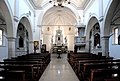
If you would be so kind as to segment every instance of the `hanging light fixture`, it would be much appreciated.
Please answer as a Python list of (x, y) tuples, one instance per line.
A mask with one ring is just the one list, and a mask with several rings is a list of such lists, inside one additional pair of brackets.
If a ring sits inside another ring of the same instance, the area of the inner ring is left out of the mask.
[(54, 5), (53, 6), (65, 7), (63, 6), (66, 4), (70, 4), (71, 3), (70, 0), (51, 0), (48, 2)]

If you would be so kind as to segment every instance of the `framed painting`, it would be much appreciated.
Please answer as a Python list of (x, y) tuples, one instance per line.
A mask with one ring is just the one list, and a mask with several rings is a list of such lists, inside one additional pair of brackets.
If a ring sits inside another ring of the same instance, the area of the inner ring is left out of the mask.
[(35, 50), (39, 49), (39, 41), (34, 41), (34, 49), (37, 49)]

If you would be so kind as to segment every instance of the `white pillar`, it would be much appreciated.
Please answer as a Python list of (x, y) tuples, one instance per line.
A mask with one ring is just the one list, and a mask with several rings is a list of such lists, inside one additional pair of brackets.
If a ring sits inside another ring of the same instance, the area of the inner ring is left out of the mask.
[(8, 41), (8, 58), (15, 57), (15, 42), (16, 38), (12, 37), (7, 37)]
[(108, 58), (109, 54), (109, 36), (105, 36), (103, 37), (102, 38), (102, 45), (101, 43), (102, 47), (102, 54), (103, 56), (107, 56)]
[(100, 19), (103, 18), (103, 0), (99, 0), (99, 15)]
[(87, 52), (91, 52), (91, 51), (90, 48), (91, 50), (90, 45), (90, 41), (91, 43), (90, 39), (89, 39), (85, 41), (86, 43), (85, 51)]
[(29, 53), (33, 53), (34, 51), (34, 42), (33, 41), (29, 41)]

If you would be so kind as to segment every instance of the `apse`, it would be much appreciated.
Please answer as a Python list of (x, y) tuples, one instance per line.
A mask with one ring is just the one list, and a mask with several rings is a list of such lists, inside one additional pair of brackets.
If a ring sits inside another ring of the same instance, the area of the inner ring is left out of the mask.
[(52, 45), (51, 44), (51, 40), (53, 40), (53, 44), (56, 44), (57, 43), (56, 40), (57, 39), (56, 36), (58, 33), (58, 31), (61, 31), (61, 36), (63, 37), (60, 37), (61, 41), (62, 41), (61, 44), (65, 44), (65, 37), (67, 40), (67, 45), (69, 49), (73, 49), (73, 45), (72, 47), (71, 44), (74, 45), (74, 41), (75, 29), (75, 23), (77, 23), (77, 22), (76, 18), (77, 19), (74, 13), (69, 8), (65, 7), (64, 8), (60, 7), (53, 7), (51, 8), (44, 14), (42, 22), (42, 32), (43, 32), (42, 34), (43, 38), (42, 36), (43, 43), (47, 44), (48, 45), (47, 47), (48, 51), (50, 50)]

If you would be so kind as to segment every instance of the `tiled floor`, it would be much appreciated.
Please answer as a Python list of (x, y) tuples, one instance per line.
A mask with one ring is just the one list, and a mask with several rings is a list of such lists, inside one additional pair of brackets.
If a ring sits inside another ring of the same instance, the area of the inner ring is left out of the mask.
[(61, 55), (61, 59), (57, 59), (57, 55), (56, 54), (52, 54), (51, 57), (51, 61), (47, 68), (43, 74), (39, 81), (79, 81), (79, 80), (75, 74), (71, 67), (67, 61), (67, 54), (63, 54)]

